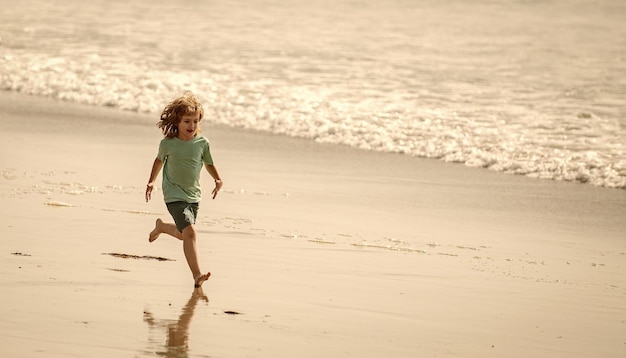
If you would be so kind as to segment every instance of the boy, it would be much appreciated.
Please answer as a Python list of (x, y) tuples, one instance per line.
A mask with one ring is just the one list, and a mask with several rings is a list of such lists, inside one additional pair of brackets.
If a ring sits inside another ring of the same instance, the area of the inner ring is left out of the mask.
[(162, 131), (165, 137), (160, 143), (157, 157), (154, 161), (145, 193), (146, 201), (150, 201), (155, 179), (163, 168), (163, 192), (166, 205), (174, 220), (174, 224), (164, 222), (160, 219), (156, 219), (155, 228), (149, 235), (149, 242), (156, 240), (161, 233), (165, 233), (183, 241), (183, 250), (194, 279), (194, 287), (199, 288), (210, 276), (210, 272), (203, 274), (199, 266), (197, 254), (195, 224), (202, 193), (199, 180), (203, 165), (216, 182), (212, 194), (214, 199), (223, 185), (219, 172), (213, 163), (208, 140), (200, 134), (199, 126), (204, 114), (202, 106), (191, 92), (186, 92), (183, 96), (172, 101), (165, 108), (157, 125)]

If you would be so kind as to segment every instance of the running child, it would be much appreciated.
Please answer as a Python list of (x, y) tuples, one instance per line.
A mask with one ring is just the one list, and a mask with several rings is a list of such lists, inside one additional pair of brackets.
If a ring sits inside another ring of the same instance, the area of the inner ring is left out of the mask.
[(164, 222), (160, 219), (156, 220), (155, 227), (149, 235), (149, 242), (156, 240), (160, 234), (164, 233), (183, 241), (183, 251), (194, 280), (194, 287), (200, 287), (210, 276), (210, 272), (203, 273), (200, 268), (197, 254), (195, 225), (202, 193), (200, 182), (200, 173), (203, 166), (215, 181), (215, 186), (212, 192), (212, 198), (215, 199), (223, 184), (220, 176), (211, 156), (209, 142), (206, 137), (201, 135), (200, 124), (205, 113), (202, 106), (191, 92), (185, 92), (183, 96), (172, 101), (163, 110), (157, 126), (161, 129), (165, 137), (161, 140), (156, 158), (153, 163), (145, 194), (146, 202), (150, 200), (155, 181), (159, 173), (163, 168), (162, 187), (165, 202), (168, 210), (174, 220), (174, 224)]

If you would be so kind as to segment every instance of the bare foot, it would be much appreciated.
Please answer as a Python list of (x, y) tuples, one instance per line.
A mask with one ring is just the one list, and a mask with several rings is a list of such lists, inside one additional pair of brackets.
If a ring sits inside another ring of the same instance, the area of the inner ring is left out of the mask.
[(204, 282), (209, 279), (209, 278), (211, 274), (210, 272), (207, 273), (202, 275), (202, 274), (195, 278), (195, 280), (194, 287), (197, 288), (201, 287)]
[(163, 223), (161, 219), (157, 219), (155, 223), (155, 227), (153, 231), (149, 233), (149, 242), (152, 242), (156, 240), (163, 231), (161, 231), (161, 227)]

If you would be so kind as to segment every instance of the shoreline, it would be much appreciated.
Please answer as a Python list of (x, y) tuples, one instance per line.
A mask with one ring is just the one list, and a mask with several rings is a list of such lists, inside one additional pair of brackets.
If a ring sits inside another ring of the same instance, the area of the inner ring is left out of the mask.
[[(240, 127), (231, 127), (223, 124), (209, 123), (210, 127), (223, 133), (236, 132), (247, 137), (263, 136), (267, 140), (289, 141), (308, 148), (329, 148), (334, 151), (346, 153), (350, 152), (363, 153), (368, 153), (390, 157), (395, 156), (407, 158), (411, 160), (440, 163), (442, 169), (446, 166), (459, 167), (472, 170), (484, 171), (501, 175), (519, 177), (532, 181), (548, 181), (571, 185), (621, 191), (621, 188), (599, 186), (574, 180), (559, 180), (548, 178), (533, 177), (524, 175), (494, 171), (487, 168), (466, 166), (462, 163), (446, 162), (436, 158), (417, 157), (401, 153), (378, 151), (355, 148), (345, 144), (327, 143), (319, 143), (309, 138), (294, 137), (260, 130), (256, 130)], [(61, 128), (68, 123), (63, 123), (59, 115), (67, 111), (59, 108), (65, 107), (100, 118), (105, 117), (116, 120), (110, 125), (118, 125), (126, 121), (138, 121), (131, 124), (141, 127), (149, 126), (158, 121), (158, 113), (148, 113), (129, 111), (111, 107), (101, 107), (23, 93), (4, 90), (0, 90), (4, 98), (0, 99), (0, 103), (11, 104), (5, 110), (13, 111), (17, 107), (25, 107), (30, 101), (36, 106), (44, 106), (48, 109), (55, 108), (48, 115), (61, 123)], [(203, 123), (207, 127), (207, 120)]]
[[(203, 198), (198, 223), (200, 260), (213, 275), (203, 287), (209, 303), (195, 297), (179, 242), (162, 236), (150, 245), (146, 240), (156, 218), (168, 218), (158, 191), (149, 204), (143, 201), (143, 188), (161, 136), (150, 116), (5, 93), (0, 98), (0, 115), (5, 129), (0, 133), (0, 189), (4, 261), (0, 265), (0, 283), (4, 293), (0, 324), (0, 352), (13, 357), (29, 357), (39, 352), (51, 357), (119, 355), (148, 356), (174, 349), (166, 345), (168, 326), (185, 332), (188, 356), (240, 357), (345, 356), (350, 354), (365, 357), (422, 355), (448, 357), (518, 356), (551, 357), (623, 356), (626, 344), (620, 333), (626, 325), (626, 276), (624, 272), (626, 192), (580, 184), (531, 179), (427, 159), (315, 143), (302, 139), (203, 124), (226, 187), (215, 201)], [(103, 253), (161, 257), (174, 261), (120, 259)], [(205, 194), (211, 190), (211, 182), (206, 174), (202, 179)]]

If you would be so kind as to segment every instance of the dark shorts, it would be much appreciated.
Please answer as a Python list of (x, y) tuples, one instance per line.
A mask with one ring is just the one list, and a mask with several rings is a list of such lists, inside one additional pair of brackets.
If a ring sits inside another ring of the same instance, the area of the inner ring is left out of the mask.
[(195, 224), (198, 211), (199, 207), (199, 203), (188, 203), (180, 201), (175, 202), (166, 203), (167, 208), (174, 220), (178, 231), (182, 233), (182, 232), (187, 226)]

